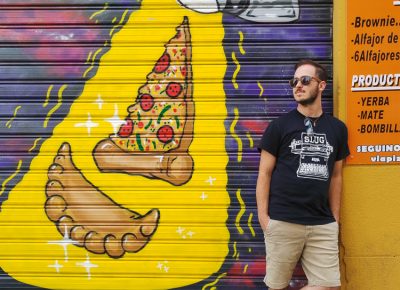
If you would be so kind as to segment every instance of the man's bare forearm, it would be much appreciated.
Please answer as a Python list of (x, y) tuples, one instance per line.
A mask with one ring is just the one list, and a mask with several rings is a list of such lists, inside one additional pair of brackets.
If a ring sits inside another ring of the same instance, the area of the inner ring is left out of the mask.
[(265, 230), (267, 226), (269, 218), (268, 213), (269, 194), (270, 190), (270, 184), (273, 170), (275, 166), (276, 158), (271, 154), (263, 150), (261, 153), (260, 165), (259, 169), (259, 173), (257, 181), (256, 194), (258, 216), (260, 224), (263, 230)]
[(343, 162), (341, 161), (337, 161), (334, 166), (334, 169), (330, 184), (329, 193), (329, 198), (330, 208), (334, 217), (335, 218), (337, 222), (339, 222), (340, 216), (341, 198), (342, 190), (342, 172)]
[(259, 216), (264, 214), (268, 214), (268, 207), (269, 195), (270, 181), (271, 177), (263, 174), (259, 174), (257, 182), (256, 193), (257, 206), (258, 214)]

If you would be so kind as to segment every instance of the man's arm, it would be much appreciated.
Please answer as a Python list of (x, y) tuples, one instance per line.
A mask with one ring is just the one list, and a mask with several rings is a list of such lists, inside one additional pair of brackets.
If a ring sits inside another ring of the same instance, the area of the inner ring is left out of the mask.
[(276, 163), (276, 157), (264, 150), (262, 150), (261, 155), (256, 190), (256, 196), (259, 222), (263, 230), (265, 231), (267, 227), (269, 219), (268, 210), (270, 184), (272, 173)]
[(340, 213), (341, 196), (342, 190), (342, 176), (343, 160), (340, 160), (335, 162), (329, 189), (329, 198), (330, 208), (335, 219), (339, 223)]

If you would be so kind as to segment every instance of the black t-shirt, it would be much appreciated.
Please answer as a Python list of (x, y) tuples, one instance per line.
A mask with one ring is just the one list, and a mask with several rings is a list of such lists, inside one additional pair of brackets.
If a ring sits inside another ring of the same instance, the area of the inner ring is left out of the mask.
[(329, 206), (329, 187), (334, 163), (345, 158), (349, 155), (347, 129), (344, 123), (332, 116), (324, 114), (314, 121), (315, 125), (307, 131), (307, 127), (311, 126), (312, 122), (306, 122), (306, 118), (296, 109), (270, 123), (264, 133), (258, 149), (266, 150), (277, 158), (275, 167), (272, 174), (269, 199), (269, 215), (271, 219), (307, 225), (317, 225), (330, 223), (335, 221)]

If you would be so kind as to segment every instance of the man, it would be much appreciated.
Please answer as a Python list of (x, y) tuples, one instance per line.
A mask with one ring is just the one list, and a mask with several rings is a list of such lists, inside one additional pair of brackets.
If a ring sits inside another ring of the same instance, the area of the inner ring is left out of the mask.
[(327, 71), (319, 64), (311, 60), (301, 60), (296, 64), (294, 78), (289, 81), (297, 105), (296, 109), (272, 122), (265, 131), (259, 146), (261, 155), (256, 192), (259, 222), (264, 232), (267, 256), (267, 273), (264, 281), (270, 290), (287, 289), (296, 264), (300, 260), (309, 284), (301, 290), (332, 290), (340, 288), (340, 278), (338, 249), (339, 215), (342, 184), (342, 171), (343, 161), (349, 153), (347, 142), (347, 130), (343, 122), (323, 112), (321, 98), (327, 82)]

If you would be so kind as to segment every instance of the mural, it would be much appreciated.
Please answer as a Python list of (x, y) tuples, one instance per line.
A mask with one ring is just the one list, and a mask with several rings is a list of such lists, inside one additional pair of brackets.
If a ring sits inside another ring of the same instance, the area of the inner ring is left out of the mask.
[[(255, 195), (258, 160), (257, 143), (269, 121), (295, 106), (286, 80), (291, 76), (293, 63), (299, 58), (309, 57), (331, 66), (332, 13), (330, 1), (225, 1), (165, 0), (162, 5), (157, 0), (103, 2), (99, 0), (83, 1), (60, 1), (33, 0), (27, 5), (26, 1), (1, 1), (0, 6), (1, 22), (7, 27), (0, 50), (2, 59), (1, 96), (0, 146), (1, 160), (0, 266), (4, 274), (0, 281), (1, 288), (22, 286), (31, 289), (102, 289), (264, 289), (265, 255), (262, 232), (257, 223)], [(289, 289), (298, 289), (306, 283), (302, 269), (297, 267)], [(328, 113), (332, 113), (332, 89), (330, 86), (324, 104)]]
[[(115, 1), (87, 0), (84, 7), (81, 0), (61, 1), (63, 0), (51, 1), (38, 0), (22, 1), (2, 0), (0, 4), (0, 20), (5, 29), (1, 32), (0, 61), (0, 97), (1, 101), (0, 118), (0, 150), (1, 154), (0, 159), (0, 204), (8, 198), (8, 193), (21, 179), (22, 175), (28, 171), (31, 160), (37, 154), (42, 143), (52, 135), (53, 128), (68, 114), (71, 104), (82, 92), (85, 82), (96, 74), (100, 58), (110, 49), (111, 39), (126, 23), (131, 13), (140, 7), (140, 1), (119, 0)], [(100, 105), (102, 101), (100, 92), (96, 100)]]

